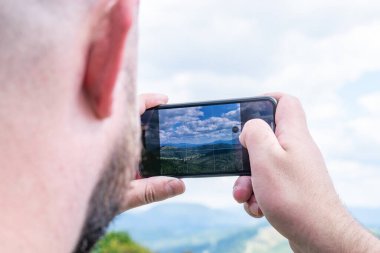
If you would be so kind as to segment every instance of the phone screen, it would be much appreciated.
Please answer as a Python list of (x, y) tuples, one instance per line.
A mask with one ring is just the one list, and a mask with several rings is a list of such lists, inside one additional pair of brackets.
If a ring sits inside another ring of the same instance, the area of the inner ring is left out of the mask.
[(191, 177), (233, 175), (250, 175), (250, 167), (247, 149), (243, 148), (239, 141), (239, 136), (244, 125), (250, 119), (259, 118), (265, 121), (274, 129), (275, 125), (274, 120), (276, 103), (274, 99), (265, 97), (249, 99), (211, 102), (164, 106), (148, 110), (142, 115), (143, 142), (144, 150), (140, 172), (143, 177), (162, 175), (180, 177)]

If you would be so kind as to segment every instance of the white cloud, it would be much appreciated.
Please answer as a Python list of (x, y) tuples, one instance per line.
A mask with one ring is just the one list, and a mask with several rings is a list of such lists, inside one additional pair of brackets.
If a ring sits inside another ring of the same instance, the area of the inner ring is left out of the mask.
[(357, 136), (357, 138), (360, 138), (362, 142), (363, 141), (374, 145), (375, 144), (377, 148), (377, 151), (380, 152), (380, 131), (379, 133), (380, 125), (380, 117), (375, 118), (371, 117), (362, 117), (353, 120), (349, 123), (354, 132)]
[(323, 121), (319, 124), (315, 124), (310, 128), (311, 133), (317, 144), (320, 148), (326, 159), (338, 157), (350, 157), (355, 150), (356, 144), (355, 140), (353, 136), (350, 132), (345, 124), (341, 122), (327, 121), (327, 122)]
[(380, 108), (379, 104), (380, 98), (380, 92), (373, 92), (375, 93), (365, 94), (357, 98), (356, 102), (359, 108), (359, 114), (354, 116), (350, 118), (348, 125), (355, 139), (357, 144), (363, 146), (362, 151), (365, 152), (375, 152), (380, 153), (380, 135), (379, 131), (380, 127)]
[[(305, 17), (304, 11), (313, 11), (317, 8), (328, 9), (333, 7), (347, 8), (346, 4), (311, 1), (306, 5), (301, 1), (296, 4), (285, 1), (260, 4), (244, 1), (238, 1), (232, 7), (211, 1), (207, 4), (202, 1), (181, 1), (181, 5), (172, 1), (164, 1), (156, 4), (148, 1), (145, 5), (149, 8), (141, 24), (147, 23), (141, 37), (142, 45), (142, 69), (146, 70), (140, 75), (144, 90), (159, 90), (173, 94), (174, 99), (195, 100), (213, 98), (239, 96), (252, 96), (268, 90), (283, 90), (314, 101), (324, 96), (327, 89), (334, 92), (347, 82), (355, 80), (368, 71), (380, 70), (380, 46), (380, 19), (365, 18), (341, 31), (315, 38), (299, 27), (297, 18), (301, 17), (307, 20), (314, 17)], [(273, 32), (270, 24), (261, 24), (263, 18), (260, 9), (268, 11), (275, 3), (276, 7), (272, 11), (278, 14), (278, 22), (288, 20), (283, 27), (277, 27)], [(370, 7), (352, 1), (358, 13), (380, 8), (378, 4), (374, 4)], [(333, 9), (332, 15), (341, 16), (340, 11)], [(296, 7), (301, 13), (291, 11)], [(252, 11), (251, 15), (247, 15), (247, 10)], [(185, 89), (187, 96), (181, 94)], [(257, 29), (257, 22), (262, 25)], [(289, 22), (291, 16), (295, 21)], [(245, 34), (238, 36), (234, 33)], [(329, 28), (326, 26), (319, 29)]]
[[(167, 120), (166, 123), (160, 126), (160, 135), (161, 143), (169, 144), (178, 143), (205, 144), (223, 140), (232, 140), (232, 126), (240, 126), (240, 121), (235, 118), (216, 117), (200, 118), (201, 115), (195, 117), (191, 115), (191, 121), (184, 110), (181, 116), (171, 117), (171, 111), (167, 110), (168, 114), (167, 116), (164, 110), (160, 115), (164, 115)], [(159, 120), (165, 122), (162, 118)], [(180, 109), (175, 111), (181, 111)], [(240, 119), (240, 115), (238, 115)]]
[(357, 80), (364, 74), (371, 71), (380, 71), (380, 46), (380, 21), (372, 23), (360, 26), (355, 26), (343, 33), (338, 33), (328, 37), (315, 39), (307, 36), (297, 31), (289, 31), (281, 38), (279, 54), (274, 56), (279, 59), (280, 70), (275, 73), (265, 81), (267, 87), (285, 88), (292, 93), (316, 99), (324, 98), (326, 90), (335, 92), (339, 88), (350, 82)]
[(358, 99), (358, 104), (363, 107), (366, 111), (372, 114), (373, 114), (374, 117), (380, 117), (380, 92), (378, 92), (369, 94), (363, 96)]
[(240, 112), (239, 107), (238, 109), (232, 110), (228, 112), (223, 114), (223, 115), (221, 116), (226, 117), (229, 119), (235, 120), (240, 118)]
[(380, 164), (374, 165), (370, 165), (356, 161), (344, 160), (336, 160), (328, 163), (329, 170), (333, 178), (337, 190), (340, 195), (342, 200), (349, 206), (380, 207), (380, 202), (379, 195), (380, 189), (379, 185), (380, 173)]
[(187, 122), (198, 120), (199, 116), (203, 116), (203, 112), (201, 111), (201, 107), (189, 107), (187, 108), (175, 108), (168, 110), (164, 110), (160, 111), (159, 115), (160, 119), (160, 128), (163, 129), (170, 127), (176, 124), (176, 123)]

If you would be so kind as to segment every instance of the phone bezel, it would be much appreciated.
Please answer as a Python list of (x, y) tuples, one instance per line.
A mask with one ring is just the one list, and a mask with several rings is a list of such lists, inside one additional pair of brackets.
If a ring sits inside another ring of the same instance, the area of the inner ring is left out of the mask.
[[(276, 110), (277, 106), (277, 101), (274, 97), (268, 96), (259, 96), (255, 97), (251, 97), (230, 99), (219, 100), (201, 101), (197, 102), (181, 103), (177, 103), (157, 106), (149, 109), (145, 111), (171, 109), (191, 107), (200, 106), (205, 106), (227, 104), (240, 103), (245, 102), (266, 101), (270, 101), (273, 105), (273, 118), (274, 122), (273, 131), (275, 131), (276, 124), (275, 123)], [(251, 175), (250, 171), (223, 172), (206, 173), (198, 174), (189, 174), (183, 173), (163, 175), (162, 174), (154, 175), (143, 175), (141, 170), (143, 161), (141, 161), (139, 172), (140, 176), (148, 177), (157, 176), (167, 176), (179, 178), (193, 178), (210, 177), (233, 176), (247, 176)], [(146, 136), (142, 136), (143, 139)], [(160, 168), (157, 169), (160, 171)]]
[(219, 100), (201, 101), (197, 102), (181, 103), (174, 103), (172, 104), (160, 105), (146, 110), (165, 109), (184, 108), (188, 107), (213, 105), (228, 104), (246, 102), (259, 101), (264, 100), (268, 100), (272, 102), (274, 106), (275, 110), (273, 111), (275, 112), (277, 105), (277, 101), (274, 97), (268, 96), (260, 96), (256, 97), (251, 97), (232, 99)]

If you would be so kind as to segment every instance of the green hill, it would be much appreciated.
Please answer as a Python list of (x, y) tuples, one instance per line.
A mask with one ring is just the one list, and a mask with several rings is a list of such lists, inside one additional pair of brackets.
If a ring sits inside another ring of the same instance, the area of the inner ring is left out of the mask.
[(96, 244), (96, 245), (94, 249), (90, 252), (93, 253), (151, 253), (151, 251), (144, 247), (134, 242), (128, 234), (124, 232), (111, 232), (107, 234)]

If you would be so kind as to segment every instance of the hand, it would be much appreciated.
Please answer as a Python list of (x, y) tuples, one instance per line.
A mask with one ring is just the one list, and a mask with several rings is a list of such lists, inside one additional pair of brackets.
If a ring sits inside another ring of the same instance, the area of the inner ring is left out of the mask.
[(241, 144), (248, 149), (252, 173), (252, 177), (241, 177), (236, 181), (233, 194), (235, 199), (240, 203), (244, 203), (245, 210), (254, 217), (261, 217), (265, 215), (269, 222), (282, 234), (289, 239), (291, 247), (297, 252), (301, 251), (332, 252), (364, 252), (370, 241), (374, 242), (374, 237), (364, 230), (348, 213), (342, 204), (335, 190), (325, 165), (324, 160), (318, 148), (309, 133), (304, 113), (300, 103), (296, 98), (281, 94), (270, 94), (278, 99), (278, 103), (276, 115), (276, 129), (275, 134), (265, 121), (255, 119), (246, 123), (240, 138)]
[[(136, 176), (136, 179), (131, 181), (128, 186), (126, 198), (125, 198), (127, 202), (125, 207), (125, 211), (126, 210), (154, 202), (161, 201), (174, 196), (181, 194), (185, 191), (185, 186), (182, 180), (176, 178), (166, 177), (153, 177), (149, 178), (141, 179)], [(154, 107), (161, 104), (166, 104), (168, 100), (167, 96), (159, 94), (143, 94), (139, 96), (139, 102), (140, 104), (139, 108), (140, 114), (144, 113), (146, 109)]]

